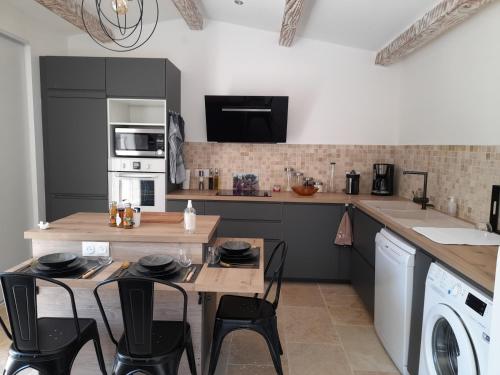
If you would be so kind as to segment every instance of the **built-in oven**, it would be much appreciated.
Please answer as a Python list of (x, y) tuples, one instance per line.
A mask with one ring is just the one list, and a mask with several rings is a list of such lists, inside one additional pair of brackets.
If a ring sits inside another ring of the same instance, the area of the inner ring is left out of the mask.
[(108, 172), (109, 184), (109, 194), (110, 200), (120, 202), (125, 200), (131, 203), (135, 206), (139, 206), (143, 212), (165, 212), (165, 196), (166, 192), (165, 173), (120, 172)]
[(138, 127), (129, 127), (117, 126), (112, 128), (112, 140), (111, 144), (112, 152), (111, 157), (135, 157), (158, 158), (165, 158), (165, 129), (163, 126), (153, 127), (146, 127), (142, 126)]

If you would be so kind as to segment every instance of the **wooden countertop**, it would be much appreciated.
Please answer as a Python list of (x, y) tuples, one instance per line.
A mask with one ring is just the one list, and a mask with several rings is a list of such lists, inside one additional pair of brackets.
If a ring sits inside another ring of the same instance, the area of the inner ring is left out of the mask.
[(303, 197), (287, 192), (273, 193), (272, 197), (222, 196), (217, 196), (215, 191), (181, 190), (167, 194), (167, 200), (184, 200), (188, 199), (197, 200), (228, 201), (255, 202), (338, 204), (352, 204), (383, 224), (393, 231), (427, 252), (444, 264), (454, 269), (493, 294), (496, 269), (496, 261), (499, 247), (490, 246), (443, 245), (434, 242), (422, 235), (396, 222), (386, 215), (374, 208), (362, 203), (363, 200), (405, 200), (399, 197), (379, 197), (371, 195), (348, 195), (341, 193), (318, 193), (311, 197)]
[(174, 243), (207, 243), (211, 240), (220, 221), (220, 216), (215, 216), (197, 215), (197, 225), (195, 233), (190, 234), (185, 232), (182, 222), (173, 224), (159, 223), (142, 223), (139, 228), (129, 229), (124, 229), (109, 227), (107, 224), (108, 214), (104, 213), (77, 213), (53, 222), (50, 225), (50, 229), (45, 230), (35, 229), (31, 229), (24, 232), (24, 239), (41, 240), (76, 241), (143, 242)]
[(427, 252), (444, 264), (454, 269), (481, 286), (488, 291), (493, 294), (494, 288), (496, 268), (496, 262), (499, 249), (497, 246), (478, 246), (456, 245), (443, 245), (435, 242), (409, 228), (403, 226), (390, 218), (376, 209), (365, 204), (361, 200), (356, 203), (357, 207), (401, 236)]
[[(217, 246), (226, 241), (233, 240), (240, 240), (249, 242), (255, 247), (260, 247), (260, 265), (259, 269), (226, 268), (209, 268), (207, 263), (204, 264), (194, 283), (176, 283), (189, 292), (206, 292), (229, 293), (263, 293), (265, 288), (264, 279), (264, 243), (263, 239), (233, 238), (218, 238), (213, 245)], [(108, 265), (95, 275), (87, 279), (74, 279), (64, 278), (58, 279), (72, 288), (85, 289), (94, 289), (98, 283), (107, 279), (116, 271), (120, 268), (122, 262), (115, 261)], [(33, 257), (7, 270), (9, 272), (16, 272), (23, 269), (28, 266), (33, 262)], [(167, 289), (169, 288), (158, 284), (155, 288), (159, 290)]]
[(273, 192), (271, 197), (234, 196), (220, 196), (216, 195), (217, 191), (213, 190), (180, 190), (167, 194), (167, 200), (198, 200), (221, 201), (261, 202), (284, 203), (307, 203), (330, 204), (353, 204), (362, 199), (368, 199), (372, 200), (383, 199), (401, 200), (401, 198), (395, 197), (379, 197), (371, 195), (349, 195), (342, 193), (317, 193), (312, 196), (300, 196), (293, 192)]

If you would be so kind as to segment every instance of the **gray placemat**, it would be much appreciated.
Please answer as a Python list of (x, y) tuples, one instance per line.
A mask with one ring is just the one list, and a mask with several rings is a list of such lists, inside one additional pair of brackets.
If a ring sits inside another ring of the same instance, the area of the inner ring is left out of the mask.
[[(181, 268), (179, 272), (172, 277), (167, 278), (163, 277), (157, 279), (163, 280), (175, 283), (194, 283), (196, 280), (202, 268), (202, 264), (193, 264), (189, 267), (185, 268)], [(119, 275), (119, 277), (139, 277), (134, 275), (127, 271), (120, 275), (122, 271), (121, 269), (116, 270), (111, 276), (107, 278), (107, 280), (115, 278)], [(195, 272), (193, 276), (189, 282), (183, 280), (191, 269), (192, 266), (196, 268)], [(129, 267), (133, 265), (135, 263), (130, 263)]]

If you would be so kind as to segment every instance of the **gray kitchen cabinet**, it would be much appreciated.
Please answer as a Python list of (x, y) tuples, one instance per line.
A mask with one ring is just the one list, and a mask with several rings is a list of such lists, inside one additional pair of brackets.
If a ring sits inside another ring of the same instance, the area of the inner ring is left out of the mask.
[(205, 205), (206, 215), (219, 215), (223, 217), (223, 219), (244, 220), (280, 221), (282, 220), (282, 203), (250, 202), (236, 202), (206, 201)]
[(413, 280), (413, 291), (410, 330), (410, 337), (408, 357), (408, 370), (411, 375), (418, 375), (420, 356), (421, 333), (423, 320), (423, 314), (425, 291), (425, 285), (428, 271), (433, 260), (430, 256), (425, 253), (420, 249), (417, 249), (415, 257), (415, 264)]
[(353, 211), (353, 246), (365, 259), (372, 267), (375, 267), (375, 240), (376, 234), (385, 226), (380, 223), (359, 209), (355, 208)]
[(359, 209), (355, 208), (352, 210), (353, 218), (352, 224), (353, 226), (353, 244), (351, 270), (351, 281), (354, 288), (360, 297), (368, 311), (373, 317), (374, 308), (375, 272), (375, 239), (376, 235), (384, 226)]
[(166, 98), (166, 59), (136, 58), (106, 58), (106, 93), (108, 97), (154, 98)]
[(40, 58), (40, 62), (42, 75), (45, 80), (45, 88), (56, 90), (75, 90), (79, 91), (84, 90), (105, 90), (105, 59), (94, 57), (66, 57), (50, 56)]
[(344, 205), (316, 204), (292, 204), (284, 204), (283, 221), (283, 235), (288, 244), (288, 255), (284, 273), (285, 278), (291, 279), (314, 280), (349, 280), (351, 248), (336, 246), (334, 241), (344, 209)]
[[(51, 221), (60, 218), (63, 211), (67, 213), (74, 213), (70, 208), (80, 206), (84, 201), (75, 201), (74, 197), (89, 199), (89, 206), (95, 210), (99, 208), (106, 210), (105, 204), (98, 204), (94, 200), (106, 200), (108, 192), (107, 183), (107, 141), (106, 118), (106, 100), (93, 98), (57, 97), (48, 96), (44, 101), (44, 152), (47, 219)], [(66, 200), (55, 200), (54, 195), (65, 195), (73, 197)], [(62, 210), (60, 205), (64, 202), (75, 202), (66, 210)]]
[[(184, 212), (185, 208), (187, 207), (188, 201), (186, 200), (168, 200), (167, 198), (166, 207), (166, 211), (169, 212)], [(196, 211), (197, 215), (204, 215), (205, 213), (205, 202), (203, 201), (194, 200), (192, 201), (193, 207)]]
[(107, 205), (107, 197), (102, 198), (96, 197), (74, 196), (68, 195), (50, 194), (47, 203), (47, 212), (50, 213), (50, 221), (56, 220), (78, 212), (106, 212), (108, 208)]
[(375, 268), (367, 262), (363, 256), (354, 248), (352, 249), (351, 266), (351, 282), (358, 295), (363, 302), (367, 310), (373, 318), (374, 312), (374, 304), (375, 282)]

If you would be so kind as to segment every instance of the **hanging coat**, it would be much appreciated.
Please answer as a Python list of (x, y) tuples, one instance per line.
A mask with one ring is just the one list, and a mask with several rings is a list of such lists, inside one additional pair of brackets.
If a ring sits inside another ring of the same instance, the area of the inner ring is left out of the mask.
[(170, 181), (174, 184), (181, 184), (186, 178), (186, 174), (183, 156), (183, 138), (181, 129), (184, 125), (184, 121), (180, 115), (171, 113), (170, 116), (168, 140), (169, 144), (170, 174)]

